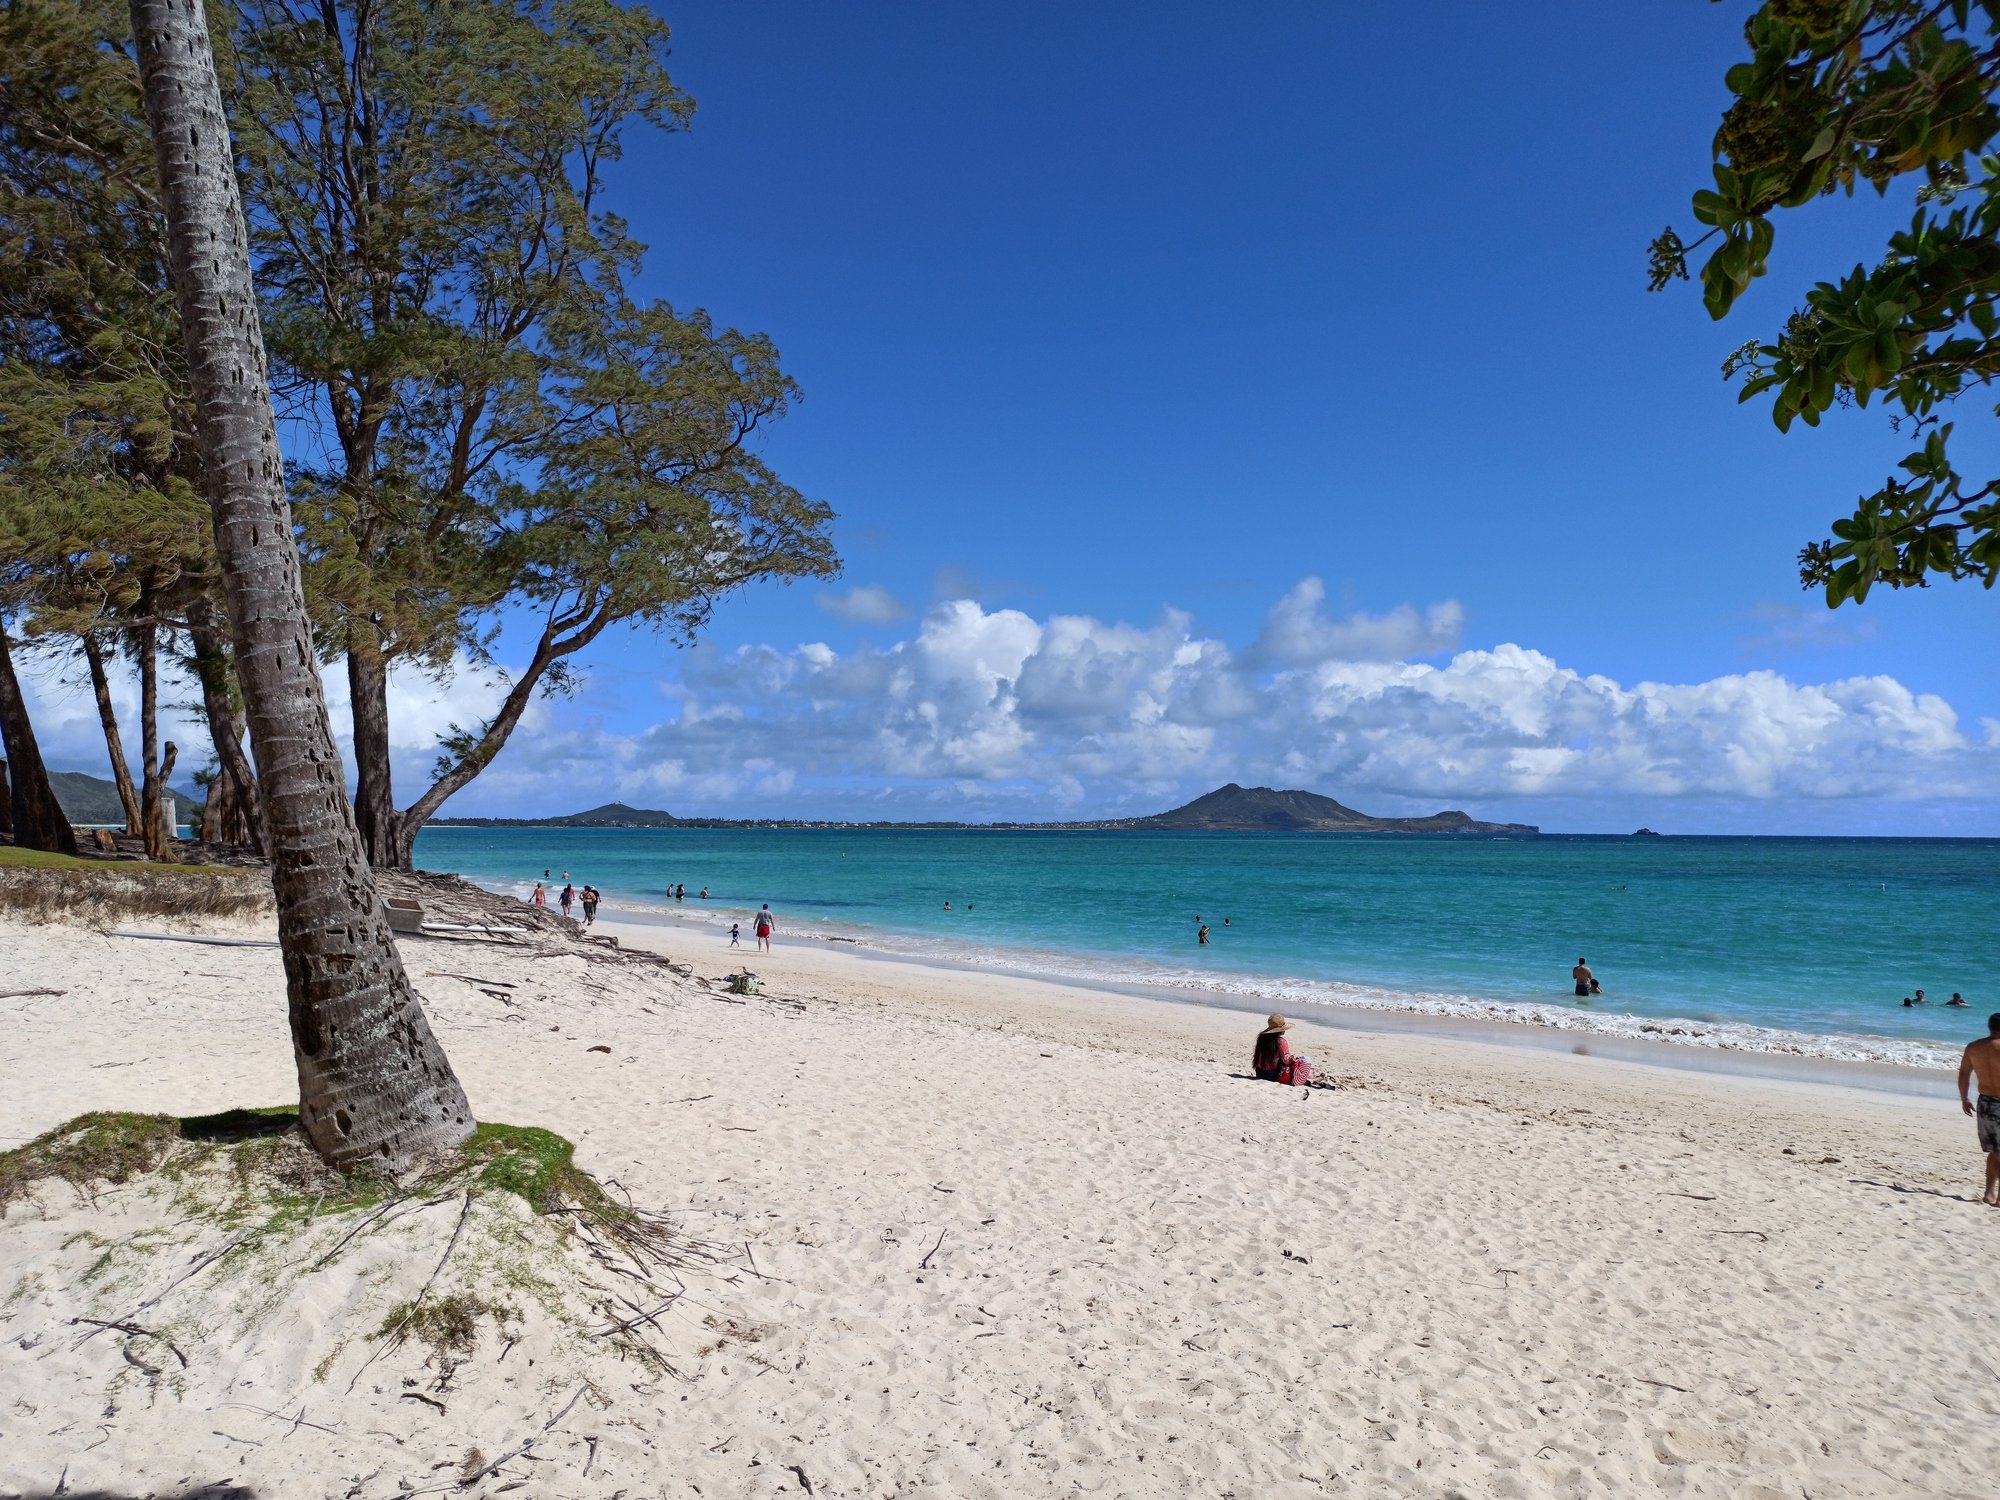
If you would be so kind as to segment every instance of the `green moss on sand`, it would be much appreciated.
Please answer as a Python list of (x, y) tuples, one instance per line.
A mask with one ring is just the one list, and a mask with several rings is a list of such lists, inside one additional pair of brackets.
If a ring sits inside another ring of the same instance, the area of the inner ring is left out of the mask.
[(129, 874), (189, 874), (236, 878), (264, 875), (262, 870), (200, 863), (166, 864), (134, 860), (85, 858), (6, 845), (0, 847), (0, 868), (80, 870)]
[(179, 1138), (179, 1122), (169, 1116), (101, 1111), (81, 1115), (17, 1148), (0, 1153), (0, 1210), (41, 1181), (56, 1177), (81, 1190), (97, 1182), (123, 1183), (158, 1166)]
[(520, 1196), (538, 1215), (579, 1207), (618, 1220), (628, 1211), (605, 1193), (593, 1178), (573, 1165), (574, 1144), (548, 1130), (487, 1122), (479, 1124), (459, 1151), (464, 1162), (478, 1173), (481, 1184)]

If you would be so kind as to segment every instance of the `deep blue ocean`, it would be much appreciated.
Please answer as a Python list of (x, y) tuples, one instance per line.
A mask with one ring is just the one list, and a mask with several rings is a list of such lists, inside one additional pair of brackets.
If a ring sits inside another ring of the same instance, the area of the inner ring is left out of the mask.
[[(1501, 1017), (1575, 1029), (1777, 1051), (1938, 1064), (2000, 1008), (2000, 840), (1544, 836), (1536, 838), (774, 829), (601, 830), (426, 828), (416, 843), (416, 863), (525, 896), (544, 874), (599, 886), (608, 918), (642, 918), (669, 907), (668, 886), (686, 885), (682, 915), (711, 918), (715, 934), (768, 900), (790, 938), (849, 936), (895, 952), (1059, 977), (1176, 990), (1289, 1007), (1329, 1003)], [(1586, 956), (1605, 993), (1587, 1006), (1571, 996), (1570, 966)], [(1900, 1006), (1919, 987), (1934, 1004), (1918, 1010)], [(1956, 990), (1970, 1002), (1963, 1012), (1941, 1005)], [(1197, 918), (1210, 927), (1211, 945), (1196, 945)]]

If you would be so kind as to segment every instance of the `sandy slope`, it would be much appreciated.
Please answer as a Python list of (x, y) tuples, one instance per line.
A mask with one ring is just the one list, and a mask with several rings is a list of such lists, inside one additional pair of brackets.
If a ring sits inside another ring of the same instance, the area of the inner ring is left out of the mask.
[[(615, 979), (581, 961), (422, 941), (405, 951), (481, 1115), (563, 1131), (589, 1166), (742, 1252), (740, 1273), (696, 1285), (680, 1317), (684, 1382), (614, 1377), (526, 1463), (478, 1487), (530, 1479), (532, 1495), (840, 1496), (1375, 1495), (1989, 1496), (2000, 1453), (2000, 1378), (1990, 1291), (2000, 1215), (1978, 1205), (1971, 1125), (1939, 1101), (1715, 1077), (1526, 1050), (1299, 1029), (1343, 1089), (1310, 1096), (1241, 1079), (1252, 1030), (1240, 1016), (791, 948), (754, 961), (777, 999), (734, 1004), (690, 987)], [(258, 1404), (340, 1430), (338, 1436), (244, 1414), (221, 1377), (98, 1422), (116, 1353), (28, 1359), (14, 1343), (25, 1322), (73, 1312), (74, 1289), (0, 1305), (0, 1493), (105, 1485), (122, 1494), (230, 1478), (258, 1495), (397, 1495), (479, 1441), (497, 1453), (548, 1401), (520, 1366), (468, 1371), (440, 1415), (311, 1384), (259, 1391)], [(163, 945), (0, 927), (2, 987), (67, 987), (62, 998), (0, 1001), (0, 1146), (91, 1106), (191, 1111), (287, 1098), (291, 1079), (276, 951)], [(54, 1228), (17, 1213), (0, 1230), (0, 1303)], [(721, 975), (728, 957), (702, 936), (626, 929)], [(448, 972), (514, 981), (521, 1003), (509, 1009)]]

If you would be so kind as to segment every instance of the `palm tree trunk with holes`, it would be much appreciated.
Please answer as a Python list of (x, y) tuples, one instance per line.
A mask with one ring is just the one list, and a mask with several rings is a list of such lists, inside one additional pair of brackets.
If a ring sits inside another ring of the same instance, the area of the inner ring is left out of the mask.
[(153, 133), (169, 236), (170, 266), (196, 404), (198, 440), (268, 835), (304, 1127), (320, 1155), (334, 1166), (405, 1172), (466, 1138), (474, 1127), (470, 1107), (406, 974), (387, 925), (348, 802), (313, 651), (275, 427), (240, 194), (201, 0), (131, 0), (146, 111)]
[(53, 793), (14, 670), (3, 623), (0, 621), (0, 742), (4, 742), (13, 841), (17, 847), (74, 855), (77, 851), (73, 829)]

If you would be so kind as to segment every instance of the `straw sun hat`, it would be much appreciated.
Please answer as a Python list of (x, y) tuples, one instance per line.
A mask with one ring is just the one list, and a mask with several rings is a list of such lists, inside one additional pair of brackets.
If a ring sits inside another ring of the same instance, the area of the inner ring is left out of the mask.
[(1279, 1014), (1273, 1013), (1268, 1018), (1267, 1025), (1264, 1031), (1282, 1033), (1288, 1029), (1289, 1023), (1286, 1018)]

